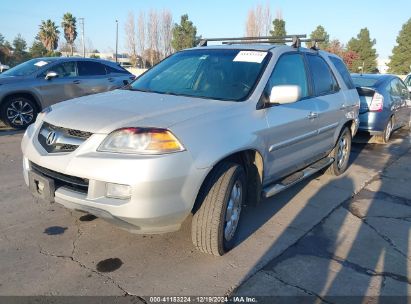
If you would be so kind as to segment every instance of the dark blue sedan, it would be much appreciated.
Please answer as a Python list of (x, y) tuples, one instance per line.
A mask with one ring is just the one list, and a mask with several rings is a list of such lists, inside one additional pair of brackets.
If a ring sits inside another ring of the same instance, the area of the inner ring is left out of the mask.
[(411, 102), (409, 93), (407, 87), (400, 78), (394, 75), (370, 74), (352, 74), (352, 78), (359, 94), (361, 102), (360, 109), (360, 123), (359, 130), (367, 132), (375, 136), (378, 141), (383, 143), (387, 143), (393, 131), (404, 126), (410, 127)]

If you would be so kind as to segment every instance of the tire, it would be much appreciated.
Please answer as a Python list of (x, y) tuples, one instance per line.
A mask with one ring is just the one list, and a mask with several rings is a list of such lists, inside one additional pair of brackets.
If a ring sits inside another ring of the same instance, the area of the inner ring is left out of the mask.
[(350, 130), (345, 126), (340, 135), (334, 148), (331, 152), (329, 156), (330, 157), (334, 158), (334, 162), (329, 166), (325, 172), (327, 174), (335, 176), (339, 176), (345, 172), (348, 166), (349, 158), (351, 150), (352, 137)]
[(23, 129), (27, 128), (30, 124), (34, 122), (38, 113), (36, 104), (32, 100), (25, 97), (16, 96), (8, 99), (1, 105), (0, 112), (0, 116), (5, 124), (10, 127), (16, 129)]
[(192, 225), (192, 241), (196, 248), (202, 252), (218, 256), (222, 255), (234, 247), (236, 240), (236, 235), (242, 207), (246, 197), (246, 175), (243, 167), (235, 163), (223, 162), (215, 167), (206, 180), (201, 189), (196, 203), (200, 206), (193, 216)]
[(393, 118), (391, 117), (386, 126), (384, 130), (382, 135), (375, 135), (374, 138), (378, 143), (386, 144), (388, 143), (392, 133), (393, 129)]

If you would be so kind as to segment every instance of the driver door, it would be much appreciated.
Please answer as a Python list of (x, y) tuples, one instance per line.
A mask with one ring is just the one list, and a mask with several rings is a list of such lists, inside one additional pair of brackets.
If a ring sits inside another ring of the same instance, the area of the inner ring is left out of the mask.
[[(75, 61), (69, 61), (61, 63), (55, 65), (38, 75), (37, 80), (39, 84), (37, 87), (38, 93), (42, 97), (44, 108), (55, 103), (66, 100), (78, 97), (82, 95), (81, 89), (78, 84), (77, 66)], [(52, 71), (57, 73), (57, 77), (46, 79), (47, 73)]]

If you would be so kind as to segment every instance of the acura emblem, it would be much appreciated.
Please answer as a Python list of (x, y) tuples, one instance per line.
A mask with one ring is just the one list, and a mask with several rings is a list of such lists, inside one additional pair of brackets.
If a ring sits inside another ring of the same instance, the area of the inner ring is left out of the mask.
[(46, 141), (47, 145), (51, 146), (52, 145), (56, 142), (57, 138), (57, 133), (54, 131), (50, 131), (47, 136)]

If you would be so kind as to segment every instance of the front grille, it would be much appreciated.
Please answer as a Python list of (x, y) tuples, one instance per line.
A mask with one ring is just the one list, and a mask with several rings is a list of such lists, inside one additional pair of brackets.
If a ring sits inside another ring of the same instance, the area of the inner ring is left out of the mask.
[[(43, 121), (38, 137), (38, 141), (42, 146), (48, 153), (65, 152), (72, 152), (76, 150), (80, 145), (92, 135), (92, 133), (84, 131), (72, 129), (65, 128), (53, 125)], [(54, 140), (50, 141), (51, 135), (55, 136)]]
[(92, 135), (92, 133), (78, 130), (71, 129), (67, 129), (67, 133), (71, 136), (76, 137), (87, 139), (88, 138)]
[(82, 193), (87, 194), (89, 185), (89, 180), (87, 179), (77, 177), (64, 174), (45, 168), (34, 163), (30, 161), (30, 166), (32, 170), (38, 173), (54, 180), (56, 189), (63, 186), (73, 189)]

